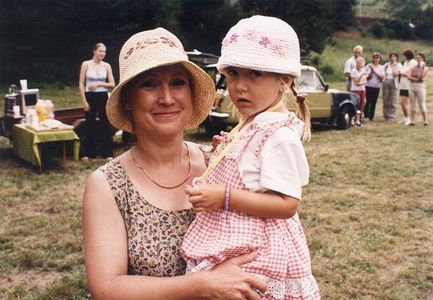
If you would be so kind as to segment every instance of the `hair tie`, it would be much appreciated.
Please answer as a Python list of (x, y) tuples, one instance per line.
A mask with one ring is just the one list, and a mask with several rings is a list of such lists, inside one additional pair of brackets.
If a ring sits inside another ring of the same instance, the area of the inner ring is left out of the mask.
[(297, 95), (296, 98), (296, 102), (299, 104), (303, 104), (305, 100), (305, 97), (301, 95)]

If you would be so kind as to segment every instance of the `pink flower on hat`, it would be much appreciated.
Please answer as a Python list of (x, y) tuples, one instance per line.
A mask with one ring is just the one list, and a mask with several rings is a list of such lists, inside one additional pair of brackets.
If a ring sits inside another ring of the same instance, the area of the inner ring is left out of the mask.
[(271, 45), (271, 41), (266, 37), (264, 36), (263, 35), (259, 41), (259, 44), (264, 46), (267, 47), (270, 43)]

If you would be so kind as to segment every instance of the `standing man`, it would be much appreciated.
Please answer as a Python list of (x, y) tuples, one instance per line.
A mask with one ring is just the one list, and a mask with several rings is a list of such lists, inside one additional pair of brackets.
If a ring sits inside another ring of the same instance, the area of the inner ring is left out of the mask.
[(344, 74), (347, 79), (347, 91), (351, 91), (351, 73), (354, 68), (355, 70), (356, 64), (356, 60), (358, 57), (362, 57), (363, 53), (363, 47), (360, 45), (358, 45), (353, 48), (353, 56), (348, 59), (345, 63), (344, 70)]

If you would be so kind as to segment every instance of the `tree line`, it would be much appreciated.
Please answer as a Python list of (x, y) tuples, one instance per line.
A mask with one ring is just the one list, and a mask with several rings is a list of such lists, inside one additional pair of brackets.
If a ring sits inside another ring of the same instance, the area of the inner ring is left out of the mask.
[(257, 14), (272, 15), (283, 19), (293, 26), (300, 36), (301, 46), (305, 52), (312, 51), (321, 52), (334, 31), (344, 28), (353, 21), (353, 8), (356, 0), (296, 0), (290, 1), (274, 0), (110, 0), (0, 0), (0, 83), (6, 84), (16, 82), (20, 78), (26, 78), (34, 82), (50, 82), (71, 83), (76, 82), (81, 61), (91, 57), (93, 45), (100, 41), (107, 45), (106, 61), (112, 65), (116, 77), (118, 73), (117, 56), (123, 43), (133, 34), (140, 31), (161, 26), (171, 31), (179, 37), (187, 50), (197, 49), (203, 52), (219, 54), (221, 41), (228, 30), (241, 18)]
[[(221, 41), (229, 28), (242, 18), (257, 14), (276, 16), (288, 22), (298, 33), (303, 54), (307, 54), (311, 51), (321, 53), (335, 31), (342, 30), (354, 24), (354, 19), (356, 0), (176, 0), (0, 0), (0, 83), (5, 84), (16, 82), (21, 78), (26, 78), (33, 82), (72, 83), (76, 82), (81, 61), (92, 57), (92, 48), (98, 42), (103, 42), (107, 47), (106, 61), (111, 64), (116, 78), (118, 73), (117, 56), (123, 43), (134, 33), (161, 26), (171, 31), (179, 37), (188, 51), (194, 49), (219, 55)], [(393, 6), (410, 5), (411, 1), (397, 0), (388, 0)], [(396, 12), (401, 13), (400, 7)]]

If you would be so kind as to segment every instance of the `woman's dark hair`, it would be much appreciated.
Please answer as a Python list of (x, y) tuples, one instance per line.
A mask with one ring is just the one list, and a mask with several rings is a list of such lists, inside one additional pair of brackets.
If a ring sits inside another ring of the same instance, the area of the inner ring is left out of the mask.
[(399, 55), (397, 53), (393, 52), (392, 51), (389, 55), (389, 59), (391, 59), (391, 56), (394, 56), (392, 55), (396, 56), (397, 60), (399, 59)]
[(403, 54), (406, 58), (408, 60), (415, 58), (413, 57), (415, 56), (413, 51), (409, 49), (405, 49), (403, 53)]
[(425, 60), (426, 62), (426, 58), (424, 53), (420, 52), (419, 52), (415, 55), (418, 55), (422, 57), (424, 62)]
[(382, 60), (382, 56), (381, 53), (377, 52), (373, 53), (372, 57), (373, 59), (377, 57), (378, 59), (379, 57), (379, 64)]

